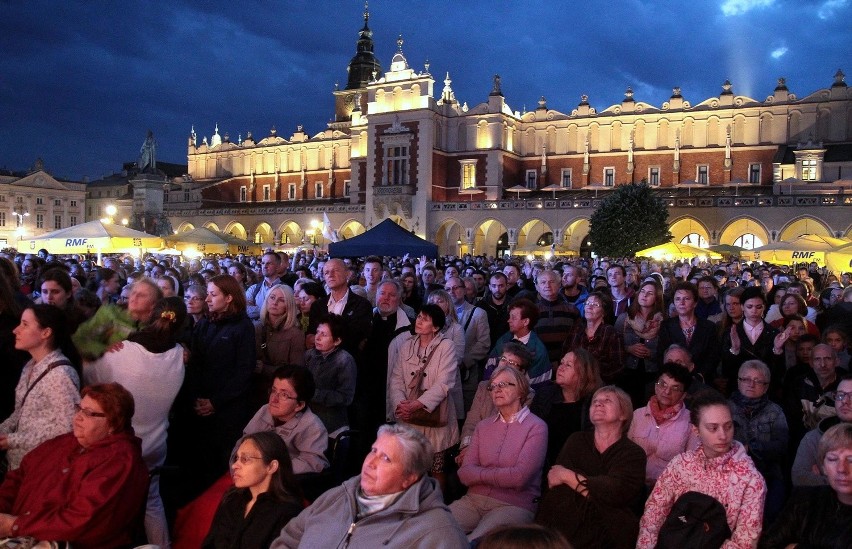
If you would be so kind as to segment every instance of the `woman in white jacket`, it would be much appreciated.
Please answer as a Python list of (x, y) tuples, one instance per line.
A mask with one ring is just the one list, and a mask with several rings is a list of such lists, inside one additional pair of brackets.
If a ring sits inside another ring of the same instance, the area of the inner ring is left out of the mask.
[[(83, 375), (86, 386), (117, 381), (134, 396), (135, 408), (132, 424), (135, 433), (142, 441), (142, 454), (149, 471), (154, 471), (163, 465), (166, 457), (168, 420), (169, 412), (184, 379), (184, 348), (175, 341), (182, 329), (186, 315), (186, 307), (179, 297), (163, 298), (155, 305), (151, 323), (140, 331), (132, 333), (117, 349), (110, 351), (93, 363), (84, 365)], [(159, 475), (152, 473), (145, 518), (145, 528), (148, 542), (166, 549), (170, 546), (168, 527), (159, 488)]]
[[(420, 410), (431, 412), (441, 407), (456, 386), (458, 362), (453, 342), (439, 335), (447, 320), (443, 311), (438, 305), (426, 304), (416, 318), (414, 334), (403, 333), (392, 341), (389, 349), (388, 362), (390, 368), (389, 405), (388, 413), (389, 419), (409, 424), (424, 434), (435, 450), (431, 473), (443, 486), (446, 451), (459, 441), (458, 421), (455, 406), (450, 401), (443, 407), (444, 415), (441, 419), (442, 426), (427, 426), (419, 425), (416, 417)], [(418, 398), (410, 399), (411, 386), (416, 385), (417, 374), (424, 367), (422, 381), (423, 392)]]

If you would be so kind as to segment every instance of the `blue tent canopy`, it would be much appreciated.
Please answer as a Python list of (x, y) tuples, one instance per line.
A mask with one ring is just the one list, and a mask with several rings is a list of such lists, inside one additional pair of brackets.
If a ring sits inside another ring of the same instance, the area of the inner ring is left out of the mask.
[(400, 226), (390, 219), (386, 219), (373, 228), (358, 236), (345, 240), (329, 244), (328, 250), (331, 257), (362, 257), (370, 255), (387, 256), (403, 256), (407, 254), (413, 257), (426, 256), (430, 258), (438, 258), (438, 246), (411, 233)]

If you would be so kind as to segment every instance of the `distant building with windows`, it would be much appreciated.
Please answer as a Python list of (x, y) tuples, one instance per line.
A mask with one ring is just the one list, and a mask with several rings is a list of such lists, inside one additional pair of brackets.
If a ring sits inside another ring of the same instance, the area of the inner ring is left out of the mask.
[(566, 112), (550, 108), (544, 96), (533, 111), (521, 112), (511, 106), (502, 93), (500, 77), (495, 75), (490, 94), (471, 106), (455, 98), (450, 75), (434, 76), (428, 63), (415, 70), (404, 55), (401, 37), (386, 71), (377, 60), (366, 12), (344, 89), (334, 90), (335, 118), (324, 130), (310, 136), (301, 126), (285, 137), (272, 128), (265, 137), (220, 135), (218, 125), (209, 140), (190, 133), (187, 149), (189, 184), (200, 200), (169, 204), (170, 222), (180, 232), (201, 225), (278, 246), (324, 241), (310, 228), (326, 213), (340, 236), (354, 237), (387, 217), (439, 245), (440, 253), (504, 254), (544, 251), (541, 243), (562, 252), (588, 253), (589, 217), (608, 191), (621, 184), (645, 181), (669, 203), (671, 231), (677, 240), (701, 245), (733, 244), (749, 248), (807, 233), (852, 237), (852, 94), (840, 69), (826, 87), (800, 96), (792, 92), (782, 77), (763, 100), (737, 95), (731, 81), (722, 83), (719, 95), (692, 103), (678, 87), (661, 106), (643, 102), (628, 88), (621, 103), (598, 110), (585, 95)]
[(11, 247), (20, 247), (21, 242), (38, 235), (84, 222), (85, 187), (83, 183), (68, 181), (56, 178), (46, 171), (43, 162), (39, 158), (28, 172), (12, 172), (0, 171), (0, 248)]

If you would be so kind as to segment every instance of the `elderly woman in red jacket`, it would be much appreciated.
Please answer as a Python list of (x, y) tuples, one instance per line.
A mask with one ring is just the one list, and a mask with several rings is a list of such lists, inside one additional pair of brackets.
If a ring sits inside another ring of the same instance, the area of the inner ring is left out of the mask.
[(134, 411), (133, 396), (118, 383), (85, 387), (73, 423), (73, 431), (44, 442), (25, 456), (19, 469), (9, 472), (0, 488), (0, 536), (27, 536), (42, 540), (60, 540), (69, 542), (77, 549), (107, 549), (126, 546), (131, 542), (130, 532), (136, 522), (140, 526), (149, 484), (147, 468), (142, 460), (140, 439), (134, 436), (131, 421)]

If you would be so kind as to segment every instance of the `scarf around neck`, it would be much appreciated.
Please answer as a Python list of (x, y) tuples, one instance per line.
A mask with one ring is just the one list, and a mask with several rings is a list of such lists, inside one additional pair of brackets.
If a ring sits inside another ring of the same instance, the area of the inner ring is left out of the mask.
[(672, 419), (684, 406), (683, 400), (672, 406), (664, 408), (660, 405), (659, 401), (656, 395), (654, 395), (649, 399), (648, 408), (658, 426)]

